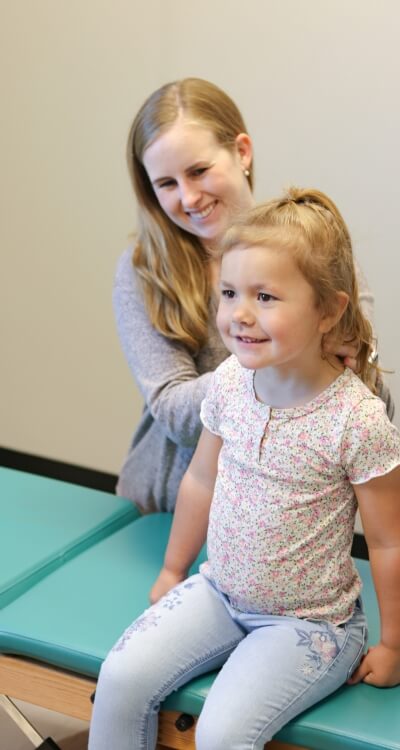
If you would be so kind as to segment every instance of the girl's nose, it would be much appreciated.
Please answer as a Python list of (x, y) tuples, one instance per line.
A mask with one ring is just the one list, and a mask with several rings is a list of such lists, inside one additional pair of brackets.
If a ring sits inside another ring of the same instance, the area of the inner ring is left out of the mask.
[(254, 317), (252, 314), (250, 309), (246, 306), (242, 305), (238, 305), (233, 312), (232, 317), (232, 321), (240, 325), (251, 325), (254, 321)]

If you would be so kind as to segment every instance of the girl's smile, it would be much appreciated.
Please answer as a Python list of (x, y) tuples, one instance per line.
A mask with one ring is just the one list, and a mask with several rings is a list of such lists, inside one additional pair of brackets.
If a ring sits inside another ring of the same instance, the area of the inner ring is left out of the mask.
[(259, 246), (238, 246), (228, 251), (222, 256), (220, 286), (221, 294), (217, 317), (217, 324), (223, 340), (228, 350), (235, 354), (243, 367), (258, 371), (256, 382), (277, 377), (317, 384), (327, 376), (328, 380), (338, 376), (322, 355), (322, 335), (331, 329), (332, 322), (316, 305), (314, 290), (299, 269), (288, 250), (279, 247)]
[(258, 345), (266, 342), (270, 340), (271, 339), (265, 338), (254, 338), (237, 335), (236, 337), (237, 341), (241, 344), (248, 345)]

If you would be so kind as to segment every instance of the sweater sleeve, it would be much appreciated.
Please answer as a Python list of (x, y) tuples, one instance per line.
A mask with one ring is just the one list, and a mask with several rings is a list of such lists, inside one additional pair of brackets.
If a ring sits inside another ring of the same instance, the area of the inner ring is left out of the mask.
[(140, 290), (138, 286), (131, 258), (131, 250), (127, 250), (120, 258), (117, 268), (113, 292), (113, 305), (120, 342), (129, 366), (152, 416), (172, 441), (180, 445), (191, 447), (195, 447), (201, 431), (200, 412), (201, 403), (206, 393), (211, 373), (199, 374), (195, 359), (180, 343), (168, 339), (156, 331), (149, 321)]
[(371, 324), (375, 335), (374, 309), (375, 299), (369, 287), (365, 276), (357, 260), (354, 260), (359, 292), (359, 299), (362, 312)]

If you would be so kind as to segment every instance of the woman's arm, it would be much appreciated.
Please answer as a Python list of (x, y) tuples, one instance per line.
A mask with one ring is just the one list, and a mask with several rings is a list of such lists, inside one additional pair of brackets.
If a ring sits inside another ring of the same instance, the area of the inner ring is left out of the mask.
[(153, 604), (170, 589), (185, 578), (191, 565), (199, 553), (206, 539), (210, 505), (212, 500), (217, 472), (218, 458), (222, 442), (220, 437), (215, 435), (203, 428), (195, 453), (180, 485), (173, 523), (164, 561), (164, 565), (150, 593), (150, 599)]
[[(374, 297), (369, 287), (365, 276), (355, 258), (354, 263), (358, 285), (359, 297), (358, 297), (362, 313), (369, 321), (374, 331)], [(343, 344), (338, 351), (336, 345), (332, 350), (327, 344), (327, 351), (341, 358), (346, 366), (350, 367), (353, 371), (357, 373), (358, 362), (357, 361), (358, 347), (357, 342), (349, 342)]]
[[(375, 330), (374, 317), (374, 297), (369, 287), (365, 276), (361, 268), (355, 258), (354, 262), (359, 290), (359, 300), (361, 309), (364, 315), (371, 324), (373, 331)], [(357, 358), (358, 348), (351, 342), (343, 344), (338, 351), (336, 346), (330, 353), (334, 354), (343, 359), (344, 364), (349, 367), (357, 374), (358, 364)], [(379, 373), (376, 383), (376, 390), (377, 394), (385, 404), (388, 417), (392, 421), (394, 417), (394, 403), (389, 389)]]
[(354, 485), (368, 548), (372, 573), (379, 605), (381, 624), (381, 636), (379, 644), (370, 649), (349, 682), (353, 684), (363, 681), (375, 686), (384, 687), (394, 686), (400, 683), (400, 466), (387, 474), (359, 485)]
[(212, 372), (227, 354), (215, 331), (215, 340), (211, 344), (206, 363), (208, 371), (200, 375), (194, 358), (183, 346), (159, 334), (150, 324), (132, 264), (131, 251), (125, 251), (118, 264), (113, 293), (113, 302), (117, 327), (122, 347), (131, 370), (146, 403), (154, 419), (158, 421), (169, 438), (176, 443), (189, 447), (195, 447), (201, 431), (201, 424), (199, 416), (201, 403), (206, 393)]
[(354, 263), (358, 286), (360, 307), (364, 315), (372, 325), (373, 331), (375, 328), (374, 311), (375, 301), (374, 296), (370, 289), (366, 278), (357, 260), (354, 258)]

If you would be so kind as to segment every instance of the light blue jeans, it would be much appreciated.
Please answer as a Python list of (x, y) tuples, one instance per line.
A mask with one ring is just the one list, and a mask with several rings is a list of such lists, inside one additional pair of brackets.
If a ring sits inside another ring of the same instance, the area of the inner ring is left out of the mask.
[(156, 744), (159, 705), (169, 694), (196, 676), (221, 667), (205, 702), (196, 730), (196, 749), (204, 750), (261, 750), (279, 729), (297, 715), (340, 687), (352, 673), (361, 658), (366, 638), (366, 622), (361, 607), (358, 603), (352, 619), (340, 627), (325, 622), (304, 620), (293, 617), (244, 614), (232, 608), (226, 598), (198, 573), (180, 584), (149, 609), (128, 628), (107, 657), (102, 667), (97, 688), (89, 740), (89, 750), (155, 750)]

